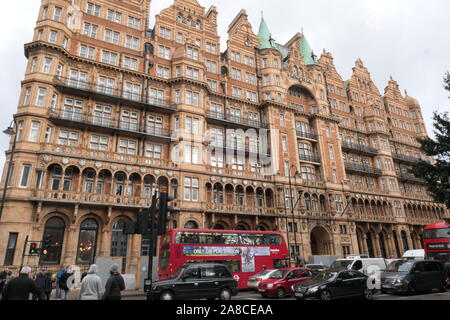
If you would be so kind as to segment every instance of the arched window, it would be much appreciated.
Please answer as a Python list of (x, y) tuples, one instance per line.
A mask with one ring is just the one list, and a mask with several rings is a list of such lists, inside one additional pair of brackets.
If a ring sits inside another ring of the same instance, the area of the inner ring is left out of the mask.
[(401, 236), (404, 249), (404, 251), (408, 251), (409, 249), (408, 241), (407, 240), (407, 236), (405, 231), (401, 231)]
[(223, 224), (219, 223), (217, 224), (215, 224), (212, 229), (213, 230), (225, 230), (225, 228)]
[(196, 23), (196, 28), (197, 30), (201, 30), (201, 24), (200, 20), (197, 20)]
[(236, 189), (235, 193), (236, 205), (244, 205), (245, 201), (245, 197), (244, 190), (242, 186), (238, 186)]
[(215, 184), (214, 186), (213, 193), (214, 203), (219, 204), (225, 203), (224, 202), (223, 186), (220, 184)]
[(312, 197), (312, 211), (319, 211), (319, 201), (317, 195), (314, 194)]
[(312, 209), (311, 198), (309, 194), (305, 194), (304, 199), (305, 197), (305, 201), (306, 209), (307, 211), (311, 211)]
[(194, 221), (189, 221), (185, 224), (184, 228), (187, 229), (198, 229), (198, 224)]
[(147, 198), (151, 198), (153, 195), (153, 193), (155, 181), (153, 177), (148, 175), (144, 177), (144, 197)]
[(257, 231), (267, 231), (267, 229), (264, 225), (260, 225), (257, 227)]
[(61, 185), (62, 173), (62, 169), (60, 166), (56, 165), (51, 169), (51, 190), (56, 191), (58, 191)]
[(175, 179), (174, 178), (171, 182), (171, 189), (172, 193), (171, 193), (173, 198), (176, 199), (178, 199), (178, 181)]
[(47, 235), (52, 235), (52, 240), (51, 245), (48, 249), (47, 255), (41, 256), (40, 263), (42, 265), (58, 265), (60, 264), (62, 248), (64, 237), (65, 228), (65, 224), (64, 220), (58, 217), (53, 217), (46, 221), (43, 236), (44, 239)]
[(180, 13), (177, 17), (177, 22), (179, 23), (183, 23), (183, 17)]
[(81, 223), (80, 228), (79, 239), (77, 251), (77, 255), (76, 264), (81, 265), (89, 265), (93, 263), (95, 257), (97, 240), (98, 228), (97, 222), (93, 219), (86, 219)]
[(96, 174), (94, 170), (90, 169), (88, 169), (84, 172), (83, 177), (84, 181), (83, 190), (84, 193), (93, 193), (95, 177)]
[(125, 183), (126, 177), (124, 173), (117, 173), (115, 179), (115, 194), (119, 196), (121, 196), (125, 194)]
[(242, 231), (246, 231), (247, 229), (247, 227), (246, 226), (242, 224), (238, 224), (235, 228), (235, 230)]
[(73, 167), (68, 167), (70, 168), (67, 168), (64, 174), (64, 179), (63, 190), (66, 191), (72, 191), (72, 190), (74, 171)]
[(111, 256), (114, 257), (124, 257), (124, 259), (127, 255), (127, 248), (128, 236), (123, 233), (123, 230), (125, 225), (125, 221), (123, 220), (118, 220), (113, 226), (112, 230), (111, 243)]

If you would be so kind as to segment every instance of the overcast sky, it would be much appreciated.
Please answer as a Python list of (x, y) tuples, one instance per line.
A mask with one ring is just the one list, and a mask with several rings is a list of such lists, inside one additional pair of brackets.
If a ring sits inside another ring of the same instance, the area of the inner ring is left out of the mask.
[[(360, 57), (368, 68), (376, 85), (382, 94), (390, 76), (397, 80), (401, 88), (420, 101), (428, 130), (431, 135), (432, 125), (431, 117), (434, 110), (445, 111), (450, 110), (449, 94), (443, 88), (442, 81), (445, 71), (450, 69), (450, 1), (446, 0), (341, 0), (320, 0), (308, 1), (286, 0), (198, 0), (207, 9), (212, 5), (218, 7), (219, 15), (218, 20), (223, 52), (228, 26), (242, 8), (246, 9), (255, 34), (258, 30), (262, 10), (274, 39), (278, 42), (284, 44), (297, 32), (303, 29), (316, 54), (320, 55), (324, 48), (333, 54), (337, 70), (346, 80), (350, 77), (355, 60)], [(3, 13), (0, 22), (0, 56), (1, 66), (0, 81), (1, 99), (0, 132), (9, 125), (16, 110), (20, 91), (20, 82), (23, 78), (26, 62), (24, 55), (23, 44), (31, 41), (41, 0), (26, 0), (10, 1), (2, 1)], [(152, 0), (151, 11), (151, 28), (154, 23), (154, 16), (164, 8), (172, 4), (174, 0)], [(4, 134), (0, 133), (0, 167), (4, 165), (4, 154), (9, 140)]]

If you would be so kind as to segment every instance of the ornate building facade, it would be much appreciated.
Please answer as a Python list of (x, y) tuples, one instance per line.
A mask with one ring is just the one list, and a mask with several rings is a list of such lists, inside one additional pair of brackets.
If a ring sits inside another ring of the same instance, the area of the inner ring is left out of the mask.
[(411, 175), (407, 169), (420, 159), (427, 160), (421, 153), (416, 138), (427, 135), (418, 101), (400, 92), (398, 84), (391, 78), (382, 95), (372, 82), (370, 74), (359, 58), (349, 81), (344, 81), (335, 69), (332, 55), (325, 51), (317, 59), (303, 34), (298, 33), (284, 45), (275, 42), (264, 19), (255, 35), (245, 10), (241, 10), (229, 26), (227, 47), (222, 51), (217, 30), (217, 8), (206, 10), (195, 0), (178, 0), (157, 15), (155, 25), (149, 26), (150, 0), (42, 0), (33, 40), (24, 46), (28, 63), (15, 119), (15, 124), (1, 186), (5, 188), (9, 158), (14, 154), (5, 203), (0, 222), (0, 257), (4, 266), (19, 266), (26, 235), (31, 240), (40, 240), (47, 234), (53, 234), (53, 244), (47, 256), (40, 258), (27, 257), (24, 262), (35, 266), (88, 265), (97, 257), (112, 257), (121, 261), (124, 273), (139, 273), (141, 256), (148, 255), (149, 241), (139, 235), (124, 236), (122, 230), (125, 220), (136, 220), (138, 210), (149, 206), (154, 190), (167, 191), (177, 198), (170, 227), (282, 231), (289, 243), (291, 256), (331, 255), (344, 256), (351, 253), (367, 253), (374, 257), (399, 257), (406, 249), (421, 248), (423, 227), (448, 217), (448, 210), (428, 197), (425, 183)]

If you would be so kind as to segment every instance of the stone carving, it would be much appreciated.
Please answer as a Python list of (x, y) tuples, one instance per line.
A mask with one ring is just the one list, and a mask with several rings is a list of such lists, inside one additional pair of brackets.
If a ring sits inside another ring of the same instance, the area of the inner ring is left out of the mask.
[(127, 166), (126, 169), (127, 172), (130, 172), (134, 169), (130, 166)]
[(86, 164), (86, 160), (82, 159), (79, 161), (79, 165), (82, 167), (84, 167)]
[(48, 155), (46, 155), (43, 157), (43, 161), (47, 163), (51, 162), (52, 160), (52, 156)]
[(61, 161), (62, 164), (67, 165), (68, 164), (70, 160), (67, 158), (63, 158)]

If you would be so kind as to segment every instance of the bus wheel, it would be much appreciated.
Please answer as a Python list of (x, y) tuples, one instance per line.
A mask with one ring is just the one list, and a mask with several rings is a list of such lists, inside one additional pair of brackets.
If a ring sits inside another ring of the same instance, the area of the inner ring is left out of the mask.
[(165, 291), (161, 293), (160, 300), (173, 300), (175, 299), (174, 294), (170, 291)]
[(222, 289), (219, 295), (219, 300), (231, 300), (232, 295), (230, 290), (228, 289)]

